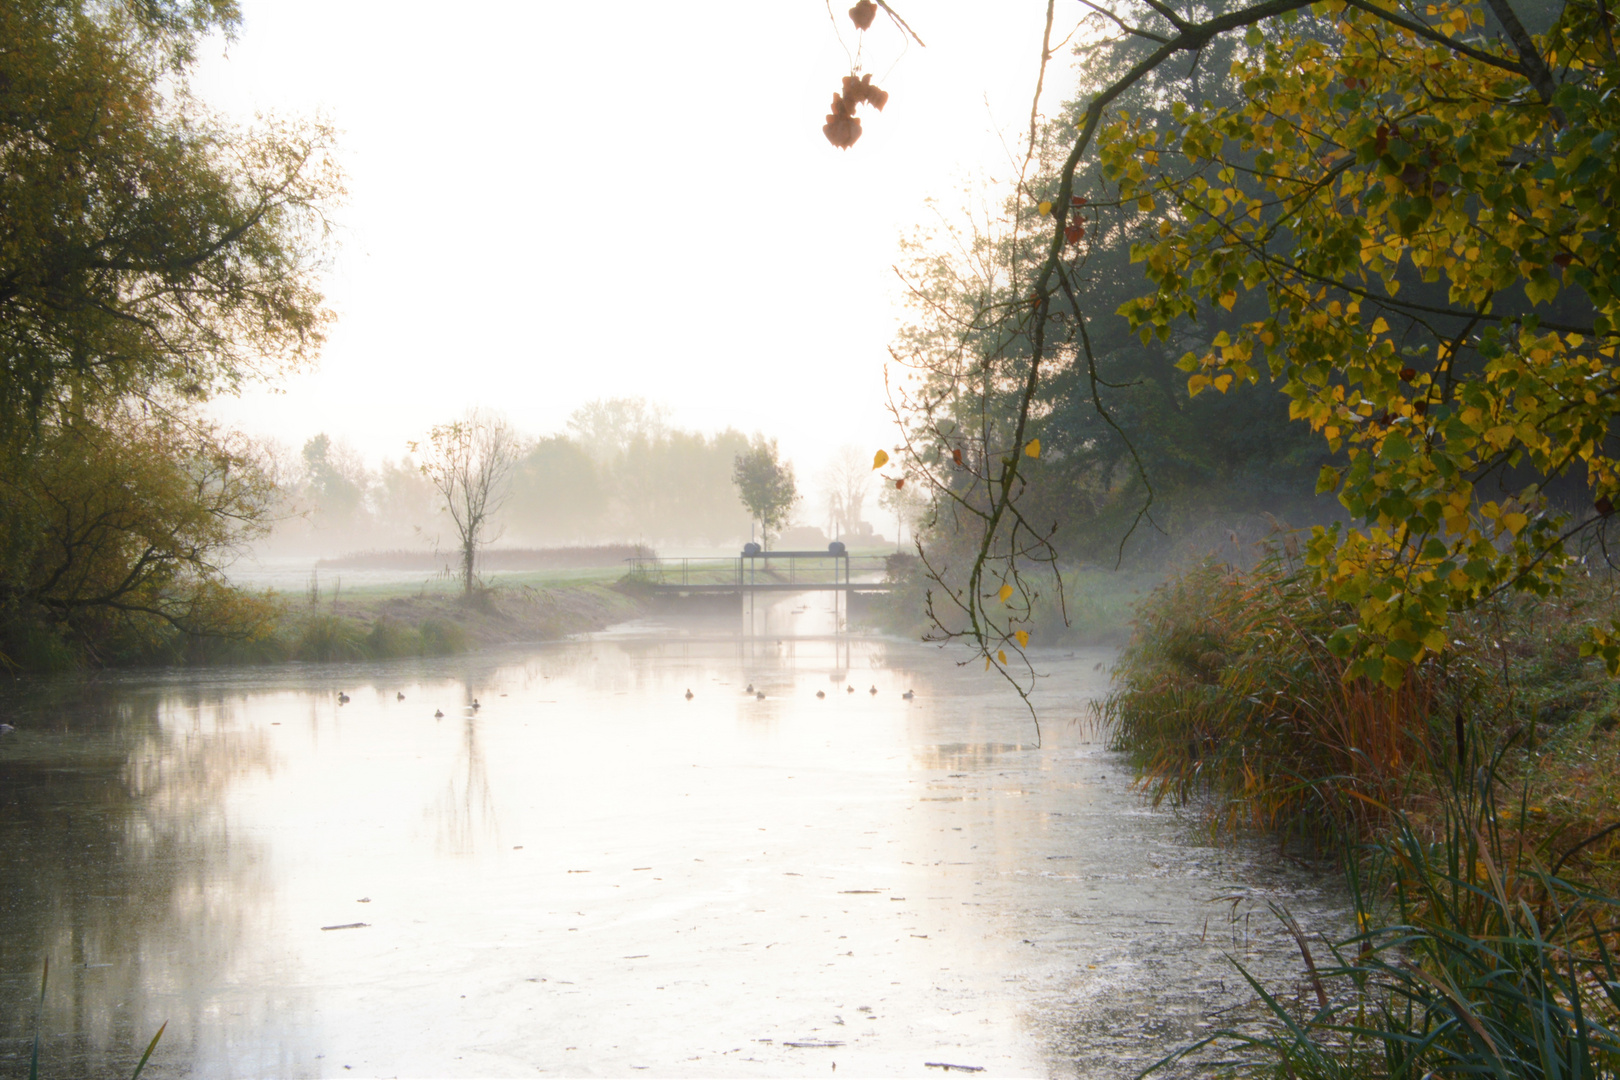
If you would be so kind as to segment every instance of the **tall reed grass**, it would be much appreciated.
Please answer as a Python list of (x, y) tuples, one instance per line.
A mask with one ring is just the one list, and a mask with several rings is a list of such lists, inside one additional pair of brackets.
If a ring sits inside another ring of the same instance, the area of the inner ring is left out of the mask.
[(1620, 1071), (1620, 973), (1615, 958), (1620, 899), (1559, 875), (1546, 847), (1523, 844), (1525, 809), (1499, 806), (1501, 752), (1484, 762), (1467, 753), (1426, 820), (1418, 823), (1403, 811), (1391, 810), (1388, 829), (1371, 843), (1347, 847), (1346, 866), (1360, 933), (1328, 946), (1323, 966), (1315, 963), (1305, 937), (1285, 911), (1273, 908), (1298, 939), (1312, 994), (1302, 1005), (1271, 992), (1238, 965), (1260, 1000), (1269, 1021), (1262, 1030), (1223, 1029), (1156, 1064), (1148, 1073), (1216, 1043), (1239, 1053), (1246, 1062), (1240, 1074), (1310, 1080), (1420, 1080), (1473, 1077), (1525, 1080), (1601, 1080)]
[[(1600, 822), (1589, 795), (1606, 791), (1599, 758), (1612, 752), (1613, 692), (1600, 690), (1577, 656), (1578, 619), (1600, 616), (1602, 582), (1557, 604), (1507, 604), (1457, 620), (1455, 657), (1416, 668), (1398, 690), (1346, 678), (1326, 641), (1352, 614), (1315, 592), (1282, 550), (1276, 548), (1248, 572), (1206, 562), (1153, 593), (1138, 609), (1136, 631), (1116, 670), (1114, 690), (1101, 709), (1115, 747), (1130, 753), (1153, 800), (1198, 805), (1212, 824), (1308, 835), (1340, 853), (1357, 920), (1353, 935), (1312, 945), (1286, 911), (1275, 912), (1298, 941), (1308, 989), (1301, 996), (1274, 991), (1243, 972), (1257, 995), (1263, 1023), (1220, 1030), (1158, 1064), (1156, 1069), (1216, 1044), (1241, 1059), (1234, 1075), (1316, 1080), (1480, 1077), (1591, 1080), (1620, 1076), (1620, 911), (1613, 860), (1583, 861), (1620, 828)], [(1567, 760), (1593, 761), (1591, 772), (1569, 768)], [(1556, 778), (1588, 790), (1553, 790)]]
[(1349, 611), (1318, 596), (1282, 553), (1274, 552), (1248, 573), (1208, 560), (1154, 591), (1137, 609), (1136, 632), (1116, 666), (1114, 688), (1099, 710), (1114, 747), (1130, 755), (1155, 803), (1205, 798), (1212, 823), (1328, 836), (1344, 815), (1365, 822), (1396, 798), (1431, 739), (1427, 723), (1437, 699), (1431, 671), (1419, 670), (1396, 690), (1361, 679), (1345, 681), (1343, 663), (1329, 652), (1326, 639), (1350, 618)]

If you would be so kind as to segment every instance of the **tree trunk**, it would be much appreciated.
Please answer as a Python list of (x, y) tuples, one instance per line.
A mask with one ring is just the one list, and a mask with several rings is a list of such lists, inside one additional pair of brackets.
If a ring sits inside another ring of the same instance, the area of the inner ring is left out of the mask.
[(475, 552), (475, 542), (469, 537), (464, 543), (462, 556), (464, 584), (464, 598), (471, 598), (473, 591), (473, 572)]

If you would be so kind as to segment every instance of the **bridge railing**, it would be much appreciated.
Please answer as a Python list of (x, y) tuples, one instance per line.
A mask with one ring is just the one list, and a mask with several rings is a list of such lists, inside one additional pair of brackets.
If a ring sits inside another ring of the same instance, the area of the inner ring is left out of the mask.
[(832, 584), (882, 581), (886, 573), (886, 555), (833, 555), (829, 553), (762, 552), (754, 556), (669, 558), (641, 557), (627, 559), (627, 579), (641, 584), (663, 586), (778, 584)]

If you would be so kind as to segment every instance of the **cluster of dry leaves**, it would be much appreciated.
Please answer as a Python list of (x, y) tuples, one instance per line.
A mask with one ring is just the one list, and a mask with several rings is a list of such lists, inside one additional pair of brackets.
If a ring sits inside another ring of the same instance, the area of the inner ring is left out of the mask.
[[(849, 149), (860, 137), (862, 132), (860, 119), (854, 115), (856, 107), (864, 102), (881, 111), (888, 100), (889, 94), (872, 84), (870, 73), (859, 77), (851, 73), (843, 78), (841, 91), (832, 98), (831, 112), (827, 116), (823, 131), (829, 142), (839, 149)], [(847, 12), (858, 30), (864, 31), (871, 26), (878, 9), (872, 0), (861, 0)]]

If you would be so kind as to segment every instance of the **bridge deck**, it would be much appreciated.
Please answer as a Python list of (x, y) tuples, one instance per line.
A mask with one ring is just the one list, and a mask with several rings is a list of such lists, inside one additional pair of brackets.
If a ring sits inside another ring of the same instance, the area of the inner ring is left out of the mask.
[(862, 583), (796, 582), (734, 583), (718, 584), (647, 583), (641, 586), (657, 593), (723, 594), (728, 593), (834, 591), (867, 594), (887, 594), (892, 586), (881, 582)]

